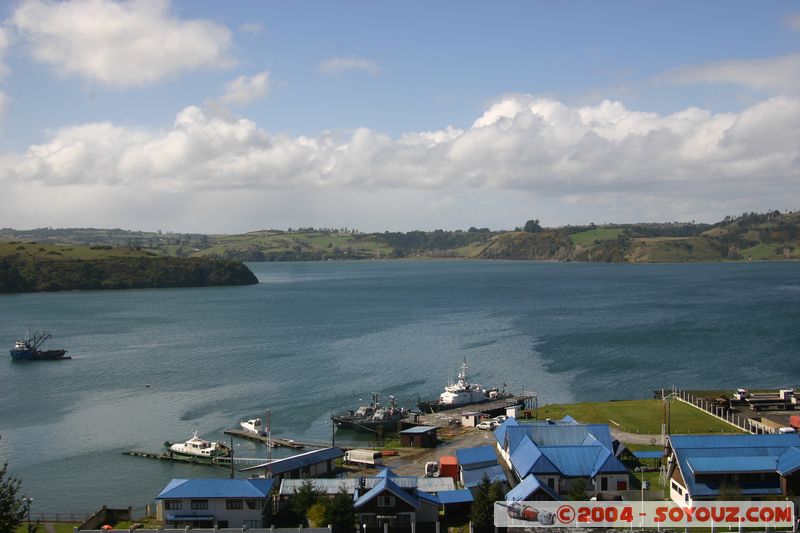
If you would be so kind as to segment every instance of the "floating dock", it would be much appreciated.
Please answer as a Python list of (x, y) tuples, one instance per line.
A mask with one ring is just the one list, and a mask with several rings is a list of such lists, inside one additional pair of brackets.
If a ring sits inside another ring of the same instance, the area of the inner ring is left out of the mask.
[(272, 447), (283, 447), (295, 449), (302, 449), (309, 446), (306, 444), (294, 441), (295, 440), (272, 437), (268, 439), (268, 437), (241, 430), (232, 429), (234, 430), (225, 430), (224, 434), (256, 442), (260, 442), (266, 445), (271, 444)]
[(205, 458), (182, 455), (168, 452), (169, 451), (159, 452), (154, 452), (131, 450), (121, 452), (126, 455), (149, 458), (168, 461), (213, 466), (226, 469), (230, 468), (231, 460), (233, 461), (234, 465), (238, 464), (242, 466), (250, 466), (267, 462), (267, 459), (261, 458), (235, 458), (225, 457)]

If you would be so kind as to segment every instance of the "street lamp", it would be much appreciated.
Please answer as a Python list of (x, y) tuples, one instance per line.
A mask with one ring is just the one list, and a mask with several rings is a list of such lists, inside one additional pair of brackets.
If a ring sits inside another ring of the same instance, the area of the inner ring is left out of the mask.
[(29, 497), (24, 497), (25, 502), (26, 500), (27, 506), (27, 529), (28, 533), (31, 533), (31, 503), (33, 502), (33, 498)]

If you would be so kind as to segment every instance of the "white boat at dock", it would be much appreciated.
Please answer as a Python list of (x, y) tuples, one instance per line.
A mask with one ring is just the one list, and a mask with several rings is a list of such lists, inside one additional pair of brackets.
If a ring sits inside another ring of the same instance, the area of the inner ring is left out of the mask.
[(245, 421), (240, 422), (241, 429), (245, 431), (256, 435), (265, 436), (267, 432), (262, 423), (261, 418), (256, 418)]
[(231, 455), (231, 449), (227, 446), (221, 443), (213, 442), (198, 437), (197, 431), (195, 431), (192, 437), (188, 440), (182, 443), (175, 443), (165, 442), (165, 446), (173, 453), (189, 456), (210, 459), (218, 457), (227, 457)]

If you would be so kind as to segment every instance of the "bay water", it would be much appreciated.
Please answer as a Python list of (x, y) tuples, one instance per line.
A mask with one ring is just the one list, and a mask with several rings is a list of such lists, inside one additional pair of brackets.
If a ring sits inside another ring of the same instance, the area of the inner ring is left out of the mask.
[[(34, 498), (33, 512), (91, 512), (103, 505), (139, 507), (150, 502), (172, 477), (227, 477), (227, 471), (205, 466), (178, 464), (122, 455), (123, 450), (162, 451), (164, 440), (183, 441), (196, 430), (207, 439), (228, 441), (221, 431), (271, 409), (274, 435), (301, 440), (329, 440), (331, 411), (355, 406), (376, 390), (407, 404), (438, 395), (466, 356), (473, 382), (537, 392), (542, 403), (652, 397), (653, 390), (674, 385), (685, 388), (784, 387), (800, 382), (800, 264), (794, 262), (642, 265), (473, 261), (371, 261), (367, 262), (250, 263), (261, 284), (241, 287), (44, 293), (0, 296), (0, 346), (9, 349), (28, 327), (54, 333), (46, 348), (67, 348), (73, 360), (29, 363), (0, 359), (0, 458), (23, 483), (23, 491)], [(235, 440), (237, 456), (266, 457), (264, 446)]]

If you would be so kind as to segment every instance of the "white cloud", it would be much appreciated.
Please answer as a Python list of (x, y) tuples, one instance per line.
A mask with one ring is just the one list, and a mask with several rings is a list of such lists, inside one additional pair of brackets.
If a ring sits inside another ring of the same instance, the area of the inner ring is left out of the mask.
[(800, 54), (792, 54), (773, 58), (742, 60), (730, 60), (677, 68), (662, 75), (659, 79), (686, 84), (704, 83), (713, 84), (729, 84), (745, 86), (758, 90), (773, 90), (794, 93), (800, 90)]
[(380, 70), (377, 64), (371, 60), (355, 56), (343, 56), (330, 58), (322, 62), (319, 66), (320, 73), (332, 74), (350, 70), (358, 70), (365, 71), (372, 74), (378, 74)]
[[(507, 214), (510, 197), (517, 217), (524, 217), (525, 206), (538, 206), (565, 224), (590, 215), (593, 221), (665, 220), (688, 217), (704, 220), (710, 211), (720, 216), (750, 209), (794, 207), (800, 200), (800, 98), (774, 97), (736, 113), (716, 114), (694, 107), (669, 115), (629, 110), (620, 102), (603, 101), (595, 105), (578, 107), (527, 95), (510, 95), (493, 104), (469, 127), (410, 133), (396, 138), (363, 127), (351, 132), (327, 132), (315, 137), (273, 135), (246, 118), (213, 114), (193, 106), (180, 111), (171, 127), (161, 131), (140, 131), (104, 123), (87, 124), (58, 130), (48, 142), (29, 147), (25, 152), (0, 157), (0, 180), (4, 189), (81, 188), (91, 191), (121, 189), (200, 202), (220, 194), (233, 198), (233, 191), (251, 192), (254, 198), (268, 198), (276, 207), (294, 191), (339, 205), (358, 206), (358, 196), (372, 195), (374, 212), (386, 208), (399, 216), (398, 198), (414, 198), (414, 213), (426, 201), (431, 221), (436, 219), (434, 204), (444, 196), (466, 200), (452, 203), (448, 220), (465, 220), (470, 225), (487, 222), (467, 218), (481, 215), (476, 206), (494, 205), (493, 222)], [(310, 206), (307, 212), (298, 207), (294, 224), (319, 216)], [(243, 229), (265, 225), (242, 216)], [(346, 224), (365, 225), (351, 218)], [(459, 204), (467, 210), (458, 216)]]
[(229, 104), (244, 105), (264, 97), (268, 94), (270, 87), (269, 71), (264, 71), (252, 76), (240, 76), (234, 80), (226, 84), (225, 92), (221, 98), (223, 102)]
[(786, 21), (787, 25), (792, 29), (800, 31), (800, 12), (796, 12), (791, 14), (787, 16)]
[(216, 116), (193, 106), (180, 111), (170, 129), (148, 133), (99, 122), (59, 130), (51, 140), (14, 157), (14, 164), (2, 174), (51, 184), (136, 182), (178, 190), (227, 188), (318, 187), (342, 186), (429, 189), (474, 187), (479, 188), (530, 189), (546, 193), (627, 189), (667, 190), (680, 181), (724, 187), (734, 180), (766, 181), (794, 179), (800, 176), (800, 98), (774, 97), (737, 113), (714, 114), (694, 107), (669, 115), (628, 110), (622, 103), (605, 101), (593, 106), (571, 107), (558, 101), (513, 94), (491, 105), (467, 130), (449, 127), (435, 132), (413, 132), (396, 139), (364, 127), (351, 132), (328, 132), (317, 137), (272, 135), (245, 118)]
[(212, 22), (203, 20), (180, 20), (171, 14), (169, 0), (74, 0), (63, 2), (47, 0), (24, 0), (11, 15), (10, 22), (28, 43), (32, 56), (38, 61), (49, 64), (65, 75), (74, 75), (117, 88), (135, 87), (149, 85), (180, 72), (205, 68), (223, 68), (231, 65), (232, 61), (227, 54), (231, 41), (230, 32), (224, 27)]

